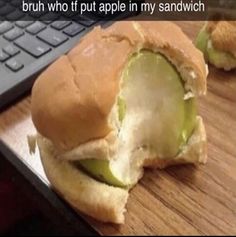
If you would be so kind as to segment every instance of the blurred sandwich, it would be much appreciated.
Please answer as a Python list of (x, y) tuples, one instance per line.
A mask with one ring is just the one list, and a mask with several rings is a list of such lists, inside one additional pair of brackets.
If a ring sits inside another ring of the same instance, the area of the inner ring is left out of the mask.
[(236, 68), (236, 21), (210, 21), (205, 23), (204, 27), (201, 30), (196, 40), (196, 45), (204, 54), (205, 59), (217, 68), (222, 69), (228, 71)]

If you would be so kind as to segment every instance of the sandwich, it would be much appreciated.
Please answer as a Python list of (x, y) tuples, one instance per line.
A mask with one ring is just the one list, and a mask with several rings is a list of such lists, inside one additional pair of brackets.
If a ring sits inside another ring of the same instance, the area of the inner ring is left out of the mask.
[(35, 82), (32, 91), (31, 109), (33, 122), (37, 130), (37, 141), (44, 170), (53, 188), (77, 210), (101, 221), (120, 224), (124, 222), (125, 208), (129, 193), (142, 177), (145, 168), (164, 168), (168, 166), (187, 163), (196, 164), (205, 163), (207, 158), (206, 149), (206, 137), (204, 125), (202, 119), (197, 112), (197, 97), (206, 94), (206, 84), (207, 68), (202, 54), (175, 24), (168, 22), (150, 22), (124, 21), (115, 23), (106, 29), (96, 27), (81, 40), (79, 44), (66, 55), (62, 56), (44, 71)]
[(232, 70), (236, 68), (236, 21), (228, 21), (223, 20), (219, 21), (210, 21), (205, 23), (205, 24), (199, 33), (196, 39), (196, 47), (202, 51), (206, 60), (217, 68), (222, 69), (228, 71)]

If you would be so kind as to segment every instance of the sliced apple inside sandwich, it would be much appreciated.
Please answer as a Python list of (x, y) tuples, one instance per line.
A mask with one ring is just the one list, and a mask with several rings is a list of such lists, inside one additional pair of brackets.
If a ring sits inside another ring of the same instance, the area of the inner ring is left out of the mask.
[(141, 176), (143, 164), (146, 158), (161, 159), (173, 159), (181, 150), (187, 142), (195, 127), (196, 123), (196, 104), (193, 97), (185, 99), (185, 91), (181, 77), (174, 67), (165, 57), (160, 54), (145, 50), (142, 51), (132, 56), (122, 75), (120, 94), (117, 99), (117, 105), (118, 115), (120, 122), (118, 134), (119, 141), (117, 151), (112, 160), (97, 160), (94, 158), (79, 161), (80, 166), (91, 175), (99, 180), (115, 186), (133, 186)]

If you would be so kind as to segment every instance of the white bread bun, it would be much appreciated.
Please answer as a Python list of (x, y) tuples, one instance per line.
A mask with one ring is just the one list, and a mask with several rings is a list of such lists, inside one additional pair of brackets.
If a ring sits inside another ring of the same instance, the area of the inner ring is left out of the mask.
[(143, 48), (162, 53), (177, 69), (185, 82), (185, 89), (190, 91), (196, 96), (206, 93), (206, 81), (207, 71), (202, 53), (198, 50), (182, 31), (179, 27), (172, 23), (168, 22), (119, 22), (106, 29), (96, 28), (90, 33), (85, 36), (78, 46), (71, 50), (68, 54), (61, 57), (40, 75), (33, 88), (32, 93), (32, 119), (38, 131), (44, 136), (50, 139), (58, 149), (67, 151), (89, 141), (105, 137), (113, 130), (109, 121), (109, 117), (119, 91), (119, 85), (122, 72), (131, 55), (139, 51)]
[(123, 223), (124, 219), (125, 205), (128, 198), (128, 190), (127, 190), (106, 185), (88, 176), (71, 164), (62, 160), (55, 159), (54, 154), (54, 147), (49, 141), (41, 136), (37, 136), (37, 141), (40, 152), (42, 163), (46, 174), (49, 180), (57, 192), (77, 210), (82, 212), (104, 222)]
[[(68, 54), (61, 57), (40, 75), (32, 90), (32, 119), (39, 133), (38, 143), (42, 161), (47, 177), (55, 189), (75, 208), (99, 220), (106, 222), (123, 223), (125, 207), (128, 195), (128, 190), (117, 188), (99, 182), (85, 174), (74, 166), (71, 161), (91, 158), (111, 160), (117, 152), (119, 140), (117, 136), (117, 115), (115, 111), (119, 92), (122, 73), (132, 55), (144, 49), (164, 55), (176, 68), (184, 81), (184, 86), (187, 93), (186, 98), (206, 94), (206, 84), (207, 68), (202, 54), (192, 43), (177, 26), (169, 22), (130, 22), (119, 22), (106, 29), (96, 28), (84, 37), (78, 46), (71, 50)], [(143, 173), (143, 167), (163, 168), (170, 165), (185, 163), (192, 163), (197, 164), (206, 162), (206, 140), (205, 129), (201, 118), (197, 117), (196, 126), (187, 143), (176, 157), (169, 159), (160, 158), (150, 152), (137, 151), (132, 158), (141, 156), (145, 157), (139, 161), (139, 170), (135, 175), (136, 182), (140, 179)]]

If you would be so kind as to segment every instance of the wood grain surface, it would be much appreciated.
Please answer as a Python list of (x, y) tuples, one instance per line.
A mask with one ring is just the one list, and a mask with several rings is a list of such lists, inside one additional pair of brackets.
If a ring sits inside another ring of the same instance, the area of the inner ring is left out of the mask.
[[(206, 127), (208, 139), (208, 162), (205, 166), (196, 167), (189, 165), (169, 168), (163, 171), (155, 170), (146, 170), (144, 177), (140, 182), (131, 192), (127, 207), (126, 220), (125, 225), (118, 226), (114, 225), (103, 224), (86, 217), (87, 221), (102, 234), (119, 235), (133, 235), (137, 234), (148, 235), (163, 235), (170, 234), (194, 235), (198, 234), (205, 235), (236, 234), (236, 71), (228, 73), (209, 67), (210, 72), (208, 79), (208, 93), (206, 97), (199, 100), (199, 112), (203, 117)], [(0, 114), (0, 137), (6, 143), (33, 169), (46, 180), (37, 152), (35, 156), (29, 156), (26, 135), (35, 133), (30, 117), (30, 97), (27, 97), (9, 108)], [(201, 22), (177, 22), (190, 38), (194, 39), (202, 24)]]

